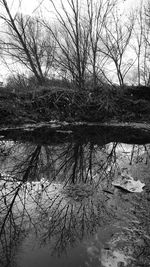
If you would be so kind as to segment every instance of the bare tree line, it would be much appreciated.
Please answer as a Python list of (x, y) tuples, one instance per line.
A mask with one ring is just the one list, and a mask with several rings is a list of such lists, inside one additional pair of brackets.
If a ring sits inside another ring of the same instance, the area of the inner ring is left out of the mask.
[(5, 25), (5, 30), (4, 38), (1, 38), (1, 49), (3, 57), (12, 59), (15, 64), (21, 64), (25, 70), (29, 71), (30, 75), (34, 76), (39, 85), (43, 85), (46, 79), (56, 75), (70, 81), (75, 88), (82, 90), (86, 89), (89, 83), (94, 92), (101, 85), (105, 83), (112, 83), (114, 80), (122, 86), (127, 82), (128, 75), (133, 83), (140, 85), (140, 84), (149, 85), (150, 79), (149, 53), (150, 43), (150, 33), (149, 29), (150, 25), (150, 7), (142, 2), (138, 9), (131, 13), (127, 18), (123, 18), (121, 13), (119, 13), (118, 8), (119, 4), (118, 0), (99, 0), (87, 0), (83, 1), (75, 0), (60, 1), (60, 9), (53, 0), (48, 0), (55, 13), (56, 18), (55, 23), (42, 17), (32, 16), (28, 16), (18, 12), (13, 16), (10, 4), (5, 0), (1, 0), (0, 4), (4, 12), (1, 12), (0, 17), (1, 22)]

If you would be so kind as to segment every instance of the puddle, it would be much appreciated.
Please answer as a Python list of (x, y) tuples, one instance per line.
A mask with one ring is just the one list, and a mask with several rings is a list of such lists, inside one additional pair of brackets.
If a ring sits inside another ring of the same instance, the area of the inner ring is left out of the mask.
[[(46, 267), (50, 266), (57, 267), (65, 266), (80, 267), (117, 267), (125, 266), (129, 267), (150, 266), (150, 210), (149, 206), (150, 200), (150, 183), (149, 179), (150, 163), (150, 144), (144, 144), (140, 145), (114, 142), (101, 142), (89, 137), (68, 140), (63, 139), (62, 143), (56, 141), (50, 144), (18, 141), (14, 140), (6, 141), (1, 138), (0, 145), (0, 160), (1, 164), (0, 189), (0, 266), (30, 267)], [(127, 187), (123, 187), (123, 180)]]

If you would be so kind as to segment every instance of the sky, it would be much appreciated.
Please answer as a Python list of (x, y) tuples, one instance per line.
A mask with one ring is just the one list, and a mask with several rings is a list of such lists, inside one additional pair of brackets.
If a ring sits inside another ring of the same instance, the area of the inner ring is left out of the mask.
[[(44, 17), (53, 19), (54, 17), (54, 8), (53, 10), (51, 3), (50, 5), (50, 0), (7, 0), (10, 8), (11, 5), (11, 11), (14, 15), (17, 11), (30, 15), (39, 15), (37, 14), (44, 16)], [(137, 6), (141, 4), (140, 3), (142, 0), (118, 0), (120, 1), (120, 5), (118, 6), (118, 10), (120, 13), (125, 12), (123, 13), (128, 13), (133, 9)], [(7, 73), (9, 76), (9, 73), (7, 67), (5, 66), (3, 66), (3, 68), (1, 63), (0, 81), (3, 81), (5, 77), (6, 79)], [(54, 2), (59, 10), (60, 7), (59, 4), (60, 0), (55, 0)], [(21, 5), (18, 10), (18, 5), (19, 1), (21, 1)], [(67, 0), (63, 0), (63, 4), (66, 4), (64, 3), (68, 1)], [(18, 68), (16, 65), (16, 72), (18, 72)], [(143, 2), (144, 3), (148, 0), (143, 0)], [(0, 8), (0, 12), (2, 12), (1, 7)], [(15, 71), (15, 67), (13, 66), (14, 71)], [(11, 64), (9, 64), (10, 66), (11, 69)], [(41, 10), (42, 7), (42, 12)], [(81, 0), (83, 1), (85, 0)]]
[[(21, 7), (19, 10), (25, 14), (27, 14), (31, 15), (36, 13), (39, 11), (38, 7), (44, 7), (43, 9), (44, 15), (48, 16), (49, 12), (48, 10), (50, 6), (50, 0), (22, 0)], [(121, 3), (119, 7), (120, 11), (122, 9), (124, 9), (128, 11), (130, 10), (130, 12), (133, 7), (134, 9), (136, 5), (138, 6), (142, 0), (120, 0)], [(8, 4), (10, 2), (12, 5), (12, 9), (15, 13), (18, 8), (18, 4), (19, 0), (8, 0)], [(58, 7), (59, 9), (59, 0), (55, 0), (54, 2)], [(65, 4), (66, 0), (63, 0), (63, 4)], [(145, 0), (143, 0), (143, 3), (147, 1)], [(51, 8), (52, 12), (53, 11), (52, 9), (52, 5)]]

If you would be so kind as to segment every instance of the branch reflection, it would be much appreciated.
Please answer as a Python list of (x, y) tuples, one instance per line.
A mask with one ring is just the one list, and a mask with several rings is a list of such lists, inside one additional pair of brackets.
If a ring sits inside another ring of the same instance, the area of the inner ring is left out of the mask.
[(0, 141), (1, 160), (0, 195), (0, 205), (1, 209), (0, 216), (0, 264), (3, 266), (9, 266), (10, 261), (12, 265), (14, 257), (19, 245), (30, 232), (34, 233), (34, 240), (42, 246), (49, 245), (51, 253), (59, 255), (66, 251), (70, 246), (74, 246), (85, 237), (92, 235), (98, 231), (99, 227), (104, 225), (105, 223), (109, 224), (114, 217), (118, 216), (115, 205), (110, 205), (114, 196), (114, 188), (112, 188), (112, 180), (121, 172), (134, 170), (135, 163), (143, 163), (147, 166), (150, 156), (150, 145), (128, 145), (117, 143), (113, 143), (102, 145), (98, 145), (91, 141), (85, 142), (76, 139), (76, 142), (53, 145), (38, 145), (27, 143)]

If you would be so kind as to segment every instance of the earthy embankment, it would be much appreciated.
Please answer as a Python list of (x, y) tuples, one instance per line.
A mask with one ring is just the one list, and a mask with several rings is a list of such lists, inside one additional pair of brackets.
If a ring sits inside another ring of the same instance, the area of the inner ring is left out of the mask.
[(66, 89), (58, 87), (44, 87), (39, 90), (21, 92), (8, 91), (6, 87), (0, 90), (0, 123), (1, 127), (6, 126), (20, 126), (27, 123), (34, 124), (44, 122), (49, 122), (53, 120), (61, 122), (64, 121), (73, 123), (76, 122), (96, 122), (100, 123), (105, 122), (150, 122), (150, 88), (146, 87), (128, 87), (124, 89), (121, 88), (107, 87), (100, 88), (98, 92), (95, 93), (88, 91), (81, 92), (70, 89)]

